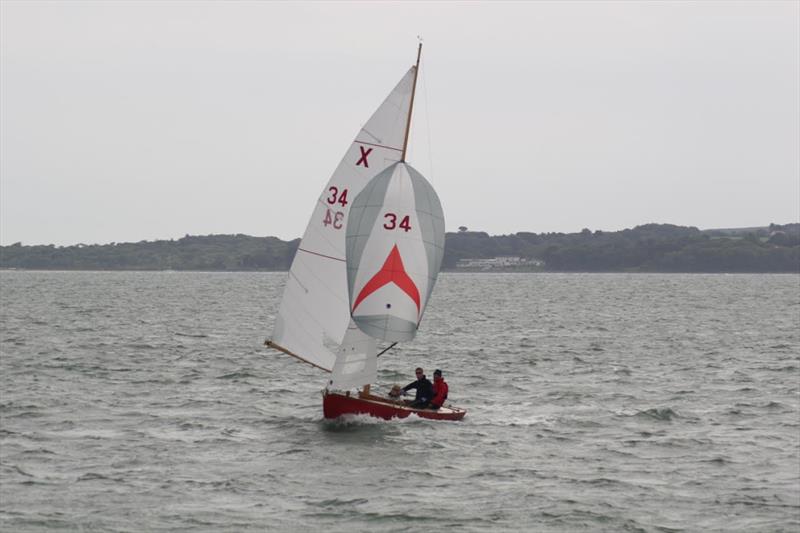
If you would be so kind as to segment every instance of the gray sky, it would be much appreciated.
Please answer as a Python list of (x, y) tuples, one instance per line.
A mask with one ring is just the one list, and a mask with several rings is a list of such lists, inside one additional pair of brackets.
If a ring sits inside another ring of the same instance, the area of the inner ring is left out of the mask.
[(0, 243), (38, 244), (102, 243), (177, 238), (185, 234), (238, 233), (287, 239), (301, 236), (320, 192), (358, 130), (415, 59), (417, 35), (424, 36), (423, 63), (408, 161), (429, 178), (441, 197), (449, 231), (461, 225), (491, 233), (616, 230), (654, 221), (706, 228), (752, 226), (800, 221), (800, 2), (338, 3), (216, 2), (3, 2), (0, 8), (2, 51), (0, 126)]

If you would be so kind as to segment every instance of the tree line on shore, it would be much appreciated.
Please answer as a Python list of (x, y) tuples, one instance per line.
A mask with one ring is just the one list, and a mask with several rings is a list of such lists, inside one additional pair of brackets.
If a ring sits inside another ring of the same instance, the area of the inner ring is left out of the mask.
[[(493, 236), (462, 227), (458, 232), (447, 233), (443, 269), (456, 270), (460, 260), (511, 256), (536, 261), (523, 262), (511, 269), (559, 272), (800, 272), (800, 223), (757, 228), (702, 231), (696, 228), (663, 224), (648, 224), (613, 232), (584, 230), (578, 233), (521, 233)], [(0, 268), (56, 270), (175, 270), (198, 271), (284, 271), (289, 269), (300, 240), (283, 241), (275, 237), (255, 237), (238, 234), (232, 235), (185, 236), (181, 239), (108, 244), (63, 246), (45, 245), (26, 246), (20, 243), (0, 247)]]

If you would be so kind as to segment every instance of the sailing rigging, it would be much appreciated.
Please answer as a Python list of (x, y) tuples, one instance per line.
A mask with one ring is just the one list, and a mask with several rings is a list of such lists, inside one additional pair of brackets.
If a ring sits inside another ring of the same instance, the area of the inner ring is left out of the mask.
[[(408, 415), (407, 409), (395, 401), (369, 394), (369, 385), (377, 379), (378, 340), (394, 343), (411, 340), (416, 334), (442, 262), (444, 247), (444, 215), (436, 192), (424, 177), (406, 162), (406, 158), (421, 50), (420, 42), (415, 65), (410, 68), (356, 136), (320, 195), (291, 267), (271, 338), (265, 344), (332, 374), (324, 393), (323, 410), (328, 418), (350, 413), (365, 413), (386, 418)], [(463, 417), (465, 411), (447, 408), (434, 415), (413, 411), (421, 417), (458, 419)], [(358, 398), (350, 395), (350, 389), (364, 387)], [(389, 403), (376, 409), (373, 403)]]

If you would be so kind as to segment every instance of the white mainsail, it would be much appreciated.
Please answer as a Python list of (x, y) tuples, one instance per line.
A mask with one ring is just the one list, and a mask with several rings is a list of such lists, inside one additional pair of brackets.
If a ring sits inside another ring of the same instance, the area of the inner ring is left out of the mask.
[[(371, 178), (401, 159), (406, 132), (416, 68), (412, 66), (358, 134), (320, 195), (308, 226), (301, 241), (290, 270), (274, 327), (271, 345), (324, 370), (332, 371), (350, 324), (350, 315), (345, 257), (345, 235), (351, 204)], [(350, 346), (364, 346), (362, 338), (346, 342)]]

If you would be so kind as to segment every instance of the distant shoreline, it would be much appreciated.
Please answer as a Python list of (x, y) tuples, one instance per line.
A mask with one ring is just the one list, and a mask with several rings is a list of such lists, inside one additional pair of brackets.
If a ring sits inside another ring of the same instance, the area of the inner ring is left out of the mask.
[[(539, 272), (608, 273), (800, 273), (800, 223), (752, 228), (708, 230), (665, 224), (649, 224), (615, 232), (584, 230), (578, 233), (518, 233), (510, 235), (491, 236), (462, 227), (460, 231), (447, 233), (442, 271), (455, 273), (462, 272), (535, 273)], [(162, 272), (287, 272), (301, 240), (284, 241), (275, 237), (255, 237), (238, 234), (230, 235), (185, 236), (181, 239), (57, 247), (53, 245), (26, 246), (20, 243), (0, 247), (0, 270), (19, 269), (38, 271)]]

